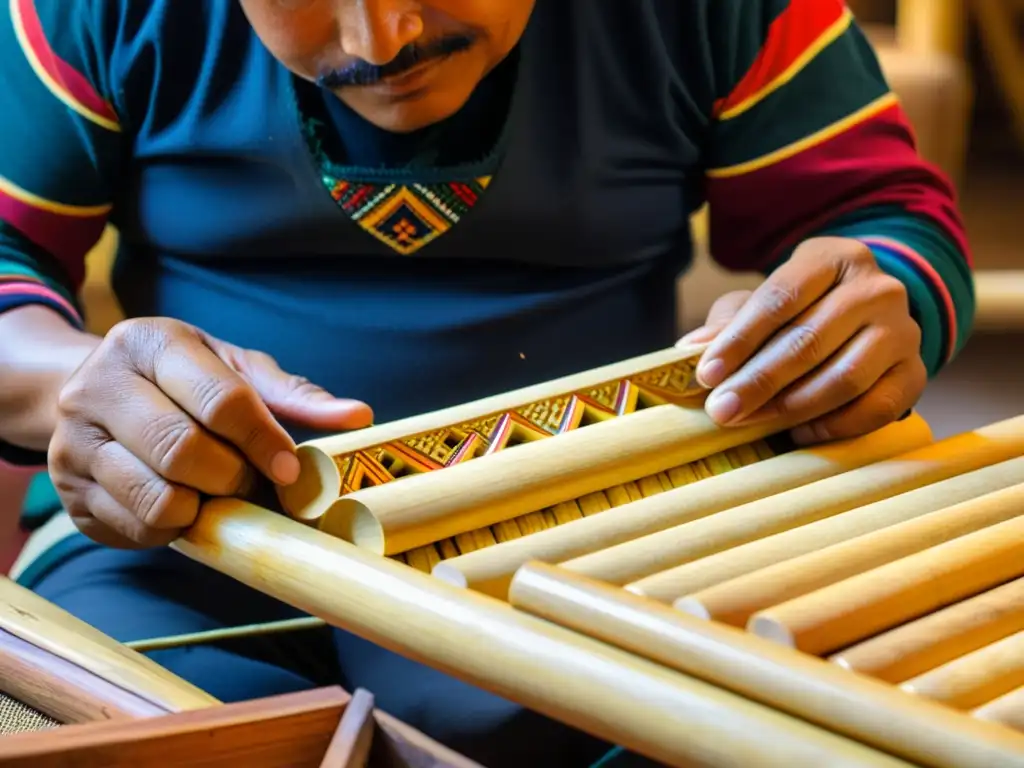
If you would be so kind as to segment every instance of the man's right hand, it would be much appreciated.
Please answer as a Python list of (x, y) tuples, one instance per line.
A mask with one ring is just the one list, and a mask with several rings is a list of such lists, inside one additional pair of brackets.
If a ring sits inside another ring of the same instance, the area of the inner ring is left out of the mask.
[(372, 423), (372, 412), (365, 403), (335, 398), (310, 382), (282, 371), (270, 356), (224, 343), (185, 323), (167, 319), (128, 320), (115, 327), (70, 378), (59, 396), (57, 422), (49, 450), (50, 474), (67, 511), (82, 532), (103, 545), (127, 548), (168, 545), (197, 518), (201, 494), (224, 496), (244, 494), (252, 485), (257, 471), (282, 486), (296, 481), (299, 470), (295, 444), (276, 418), (321, 431), (339, 431), (364, 427)]

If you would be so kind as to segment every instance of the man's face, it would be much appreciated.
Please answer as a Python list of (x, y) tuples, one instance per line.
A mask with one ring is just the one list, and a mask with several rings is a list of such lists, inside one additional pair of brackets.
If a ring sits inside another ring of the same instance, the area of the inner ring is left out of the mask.
[(535, 0), (239, 0), (254, 30), (271, 53), (295, 74), (330, 89), (360, 116), (383, 129), (398, 132), (413, 131), (449, 117), (463, 106), (481, 79), (513, 49), (525, 29)]

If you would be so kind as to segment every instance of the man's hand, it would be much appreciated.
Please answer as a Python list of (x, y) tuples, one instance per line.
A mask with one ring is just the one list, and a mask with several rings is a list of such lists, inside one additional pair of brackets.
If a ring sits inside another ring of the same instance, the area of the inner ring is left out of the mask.
[(710, 342), (697, 368), (698, 380), (712, 391), (705, 404), (709, 414), (718, 424), (733, 425), (782, 416), (795, 419), (802, 425), (793, 430), (793, 437), (800, 445), (864, 435), (897, 419), (915, 405), (927, 382), (927, 372), (920, 355), (921, 330), (910, 315), (907, 292), (901, 282), (881, 271), (868, 248), (854, 239), (818, 238), (807, 241), (756, 290), (726, 294), (714, 304), (704, 326), (688, 334), (679, 344)]
[(197, 517), (201, 494), (226, 496), (246, 493), (257, 472), (284, 486), (296, 481), (300, 469), (293, 442), (276, 418), (321, 430), (342, 430), (368, 426), (373, 416), (368, 406), (356, 401), (337, 399), (308, 381), (282, 371), (270, 356), (222, 342), (183, 322), (158, 318), (125, 321), (114, 328), (65, 384), (59, 398), (56, 428), (49, 449), (50, 474), (68, 513), (83, 533), (108, 546), (131, 547), (164, 545), (174, 540)]

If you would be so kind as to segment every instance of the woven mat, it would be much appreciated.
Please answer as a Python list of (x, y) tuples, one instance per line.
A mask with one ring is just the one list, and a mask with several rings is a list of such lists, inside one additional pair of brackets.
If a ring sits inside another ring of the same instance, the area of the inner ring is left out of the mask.
[(0, 735), (38, 731), (60, 726), (59, 722), (0, 692)]

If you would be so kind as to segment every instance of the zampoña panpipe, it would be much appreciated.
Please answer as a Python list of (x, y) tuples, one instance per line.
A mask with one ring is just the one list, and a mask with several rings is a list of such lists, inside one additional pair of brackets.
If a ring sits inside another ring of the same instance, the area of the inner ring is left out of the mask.
[(793, 425), (783, 421), (721, 429), (706, 416), (694, 373), (701, 347), (667, 350), (464, 405), (301, 445), (302, 478), (278, 493), (285, 515), (235, 499), (212, 499), (175, 547), (187, 555), (325, 621), (612, 742), (672, 766), (928, 766), (964, 768), (1024, 767), (1024, 416), (936, 442), (918, 414), (857, 439), (797, 451), (779, 438)]

